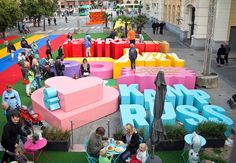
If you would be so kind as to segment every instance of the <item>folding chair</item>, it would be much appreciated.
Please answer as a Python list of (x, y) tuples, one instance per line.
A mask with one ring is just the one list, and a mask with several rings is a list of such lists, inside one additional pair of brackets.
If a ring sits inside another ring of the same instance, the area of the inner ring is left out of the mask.
[(97, 163), (98, 162), (98, 158), (91, 156), (87, 153), (88, 139), (86, 136), (84, 139), (84, 143), (83, 141), (84, 145), (84, 147), (86, 151), (86, 158), (88, 162), (89, 163)]

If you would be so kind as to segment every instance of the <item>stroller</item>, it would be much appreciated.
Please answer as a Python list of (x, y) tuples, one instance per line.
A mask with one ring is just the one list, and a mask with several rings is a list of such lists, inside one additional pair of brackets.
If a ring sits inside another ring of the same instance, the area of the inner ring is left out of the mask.
[(50, 75), (50, 70), (49, 61), (47, 59), (43, 58), (39, 59), (38, 61), (40, 69), (41, 77), (44, 79), (48, 78)]
[(33, 125), (37, 125), (41, 127), (42, 129), (44, 126), (42, 122), (43, 119), (42, 118), (38, 113), (32, 113), (31, 115), (27, 107), (25, 106), (23, 106), (19, 109), (20, 113), (20, 117), (22, 118), (23, 122), (24, 125), (29, 127)]

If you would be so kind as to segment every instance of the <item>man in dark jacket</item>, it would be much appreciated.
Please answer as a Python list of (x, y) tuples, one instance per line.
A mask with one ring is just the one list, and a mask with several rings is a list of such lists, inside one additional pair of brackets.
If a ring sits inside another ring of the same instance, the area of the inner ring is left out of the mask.
[(64, 71), (63, 65), (61, 63), (61, 58), (58, 56), (57, 56), (55, 64), (54, 63), (55, 67), (57, 76), (64, 76), (63, 69)]
[(154, 21), (152, 24), (153, 34), (155, 34), (156, 28), (155, 24), (156, 26), (156, 23)]
[(129, 58), (131, 63), (131, 71), (133, 71), (134, 73), (136, 66), (135, 65), (135, 61), (137, 57), (137, 51), (134, 44), (130, 44), (129, 54)]
[[(27, 136), (23, 131), (22, 133), (20, 122), (19, 124), (20, 118), (20, 114), (18, 110), (13, 110), (10, 115), (11, 120), (6, 123), (3, 130), (2, 138), (1, 143), (3, 147), (7, 150), (11, 152), (15, 152), (15, 148), (19, 146), (17, 142), (17, 139), (18, 135), (22, 135)], [(11, 160), (9, 161), (14, 161), (14, 160), (13, 156), (11, 156), (6, 152), (5, 152), (1, 161), (1, 163), (7, 162), (8, 160), (9, 159)]]
[(216, 61), (217, 61), (217, 65), (220, 66), (220, 65), (225, 63), (224, 62), (223, 56), (225, 56), (225, 48), (223, 44), (220, 45), (222, 46), (218, 49)]
[(24, 38), (26, 37), (22, 37), (21, 43), (21, 47), (24, 48), (28, 48), (29, 46), (29, 45), (26, 39)]
[(16, 51), (16, 49), (14, 45), (13, 46), (12, 42), (9, 42), (7, 46), (7, 51), (8, 53), (12, 53), (12, 51)]
[(62, 62), (64, 59), (64, 55), (62, 47), (62, 45), (60, 45), (58, 49), (58, 58), (59, 56)]

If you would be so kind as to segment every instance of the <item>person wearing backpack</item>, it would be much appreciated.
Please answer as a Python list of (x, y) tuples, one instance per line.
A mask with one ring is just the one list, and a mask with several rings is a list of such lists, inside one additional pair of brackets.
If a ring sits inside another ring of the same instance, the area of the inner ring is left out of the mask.
[(137, 58), (137, 51), (134, 44), (130, 44), (129, 54), (129, 58), (131, 63), (131, 71), (134, 72), (135, 72), (136, 67), (135, 62)]

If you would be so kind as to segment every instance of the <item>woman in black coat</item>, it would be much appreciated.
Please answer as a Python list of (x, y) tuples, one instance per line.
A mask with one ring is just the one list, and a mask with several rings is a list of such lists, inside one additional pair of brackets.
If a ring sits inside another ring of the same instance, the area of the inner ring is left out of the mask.
[[(10, 114), (10, 119), (5, 125), (3, 131), (1, 143), (3, 147), (4, 147), (6, 151), (15, 152), (15, 149), (18, 145), (19, 147), (17, 140), (18, 135), (28, 136), (23, 132), (22, 133), (20, 122), (20, 114), (18, 110), (12, 110)], [(14, 157), (10, 155), (6, 152), (5, 152), (1, 161), (1, 163), (7, 162), (10, 157), (10, 161), (14, 161)]]
[(125, 126), (125, 133), (122, 137), (122, 141), (126, 144), (126, 148), (127, 147), (125, 152), (121, 154), (121, 160), (125, 163), (128, 158), (129, 157), (134, 154), (136, 154), (137, 150), (139, 147), (140, 142), (139, 140), (139, 136), (133, 125), (129, 123), (128, 122)]
[(80, 69), (81, 69), (81, 76), (84, 77), (91, 75), (90, 74), (90, 65), (86, 62), (88, 62), (87, 59), (84, 58), (83, 60), (83, 64), (82, 62)]

